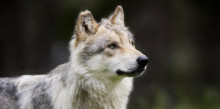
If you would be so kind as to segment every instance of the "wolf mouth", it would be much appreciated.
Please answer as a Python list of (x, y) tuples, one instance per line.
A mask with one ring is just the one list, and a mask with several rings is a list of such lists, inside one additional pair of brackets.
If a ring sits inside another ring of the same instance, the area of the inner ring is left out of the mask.
[(145, 68), (137, 68), (136, 70), (125, 72), (127, 71), (117, 70), (116, 73), (121, 76), (135, 77), (140, 76), (145, 70)]

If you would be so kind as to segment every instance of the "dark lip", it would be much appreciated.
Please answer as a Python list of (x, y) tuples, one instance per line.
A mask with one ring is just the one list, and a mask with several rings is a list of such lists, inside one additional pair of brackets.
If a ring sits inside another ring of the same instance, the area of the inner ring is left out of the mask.
[(121, 76), (135, 77), (140, 76), (142, 73), (143, 72), (145, 71), (144, 68), (136, 68), (138, 69), (133, 71), (127, 72), (121, 70), (117, 70), (116, 73)]

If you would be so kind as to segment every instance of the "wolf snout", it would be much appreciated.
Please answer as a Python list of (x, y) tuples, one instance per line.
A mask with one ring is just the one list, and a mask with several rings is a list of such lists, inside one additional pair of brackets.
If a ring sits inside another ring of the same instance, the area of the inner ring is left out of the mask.
[(140, 68), (141, 67), (145, 67), (146, 66), (148, 62), (148, 58), (145, 56), (139, 56), (136, 61), (137, 61), (137, 62)]

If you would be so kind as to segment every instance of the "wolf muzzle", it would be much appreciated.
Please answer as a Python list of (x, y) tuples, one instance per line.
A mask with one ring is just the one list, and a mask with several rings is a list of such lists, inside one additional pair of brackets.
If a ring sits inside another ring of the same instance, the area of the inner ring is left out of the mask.
[(145, 56), (141, 56), (139, 57), (138, 57), (136, 61), (137, 61), (138, 66), (135, 70), (127, 72), (121, 70), (117, 70), (116, 73), (119, 75), (131, 77), (135, 77), (141, 75), (146, 69), (147, 63), (149, 62), (147, 57)]

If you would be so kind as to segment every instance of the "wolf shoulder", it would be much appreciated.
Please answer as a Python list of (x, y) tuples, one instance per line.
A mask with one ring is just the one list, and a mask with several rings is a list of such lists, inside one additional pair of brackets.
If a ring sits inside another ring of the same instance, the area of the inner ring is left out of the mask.
[(29, 86), (35, 84), (33, 83), (37, 83), (45, 79), (46, 75), (22, 75), (24, 76), (5, 78), (0, 78), (0, 94), (5, 93), (7, 93), (11, 95), (12, 96), (13, 96), (13, 92), (18, 91), (20, 89), (25, 88)]
[(40, 83), (38, 82), (43, 81), (46, 76), (47, 75), (22, 75), (24, 76), (16, 77), (4, 78), (0, 78), (0, 109), (16, 109), (18, 108), (17, 101), (19, 101), (20, 97), (19, 93), (21, 90), (34, 88), (35, 86), (35, 84)]

